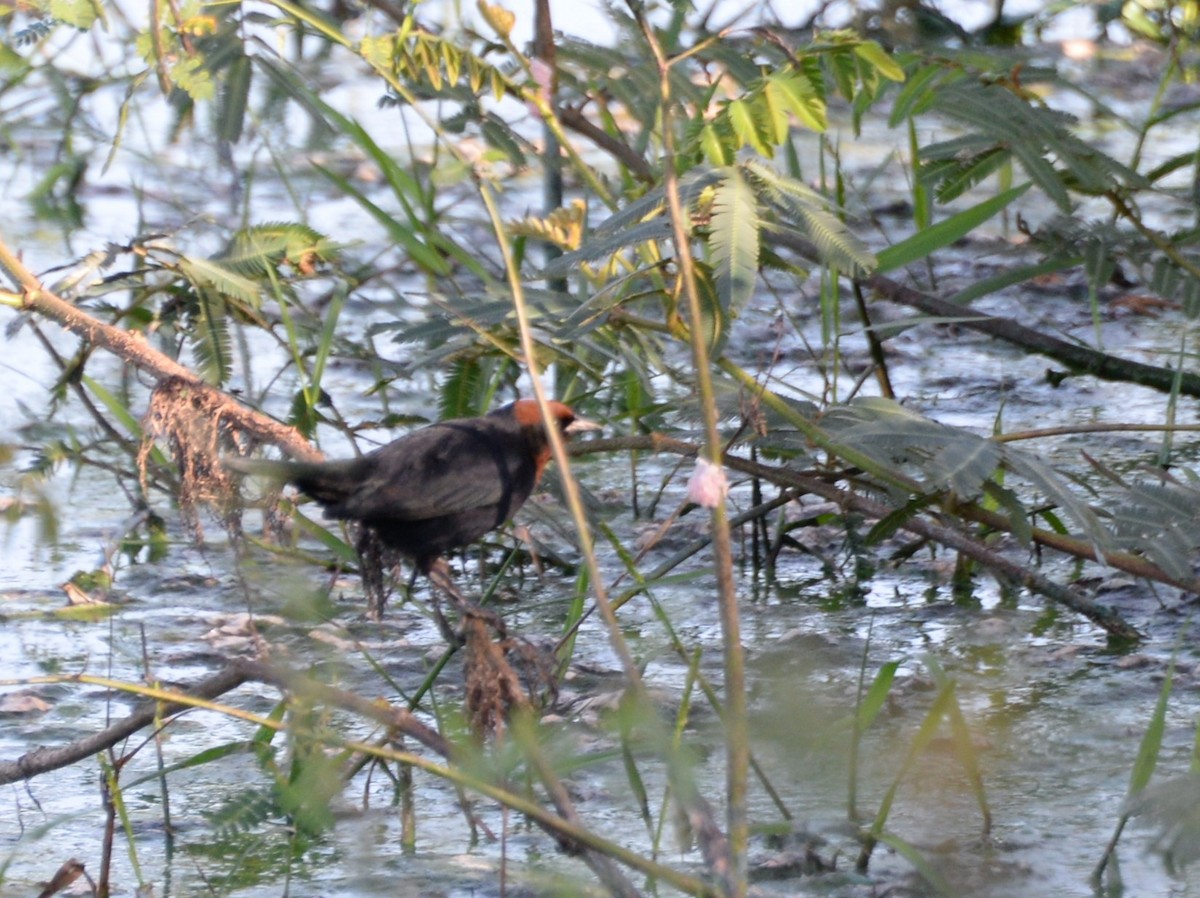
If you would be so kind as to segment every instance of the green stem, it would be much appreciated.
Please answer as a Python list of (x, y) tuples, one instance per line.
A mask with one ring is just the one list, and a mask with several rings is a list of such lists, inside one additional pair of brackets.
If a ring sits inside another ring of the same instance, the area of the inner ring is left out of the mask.
[[(723, 884), (728, 896), (745, 896), (747, 888), (746, 864), (749, 836), (747, 801), (750, 759), (748, 711), (745, 690), (745, 659), (741, 638), (738, 600), (733, 578), (733, 552), (726, 504), (723, 495), (711, 510), (712, 544), (724, 648), (727, 821), (731, 869), (724, 871)], [(674, 245), (690, 321), (691, 344), (705, 435), (703, 454), (711, 464), (722, 466), (723, 454), (709, 354), (702, 326), (703, 314), (690, 246), (689, 224), (680, 196), (675, 160), (670, 71), (673, 61), (668, 59), (652, 28), (635, 6), (634, 13), (659, 67), (666, 202), (670, 211)]]

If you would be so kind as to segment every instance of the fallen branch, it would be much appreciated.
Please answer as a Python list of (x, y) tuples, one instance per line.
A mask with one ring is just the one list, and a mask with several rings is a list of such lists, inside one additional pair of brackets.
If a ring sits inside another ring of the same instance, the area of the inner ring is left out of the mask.
[[(1168, 393), (1174, 391), (1177, 379), (1182, 395), (1200, 396), (1200, 375), (1124, 359), (1046, 334), (1008, 319), (985, 314), (910, 288), (884, 275), (874, 275), (857, 282), (885, 299), (917, 309), (929, 315), (944, 319), (957, 319), (960, 326), (1000, 339), (1029, 351), (1046, 356), (1068, 367), (1073, 373), (1093, 376), (1105, 380), (1134, 383)], [(810, 261), (820, 261), (820, 256), (812, 242), (793, 232), (772, 229), (765, 237), (774, 244), (787, 247)]]
[[(1029, 589), (1084, 616), (1116, 638), (1139, 641), (1143, 636), (1111, 609), (1030, 569), (1008, 559), (961, 532), (917, 516), (909, 516), (899, 526), (903, 529), (956, 550)], [(842, 507), (877, 519), (885, 517), (896, 510), (882, 503), (842, 488), (818, 477), (726, 454), (723, 462), (732, 469), (758, 477), (781, 486), (820, 496)], [(571, 446), (572, 454), (634, 450), (663, 451), (693, 457), (698, 451), (697, 445), (658, 434), (591, 440)], [(1103, 558), (1104, 562), (1115, 568), (1193, 591), (1200, 591), (1200, 583), (1182, 584), (1144, 559), (1125, 553), (1110, 553)], [(1095, 552), (1089, 543), (1034, 529), (1033, 540), (1080, 557), (1096, 560)], [(1010, 531), (1007, 521), (1001, 516), (968, 505), (958, 511), (983, 522), (994, 529)]]
[[(312, 702), (351, 711), (387, 727), (390, 733), (408, 735), (447, 761), (462, 760), (456, 747), (406, 709), (380, 700), (371, 701), (356, 694), (320, 683), (307, 676), (256, 660), (235, 659), (215, 674), (184, 690), (167, 690), (85, 675), (36, 677), (17, 681), (23, 685), (72, 682), (120, 688), (151, 697), (122, 720), (94, 734), (56, 748), (41, 747), (13, 761), (0, 761), (0, 784), (22, 781), (87, 759), (122, 742), (140, 730), (192, 707), (203, 707), (248, 681), (268, 684)], [(633, 898), (640, 893), (614, 865), (619, 862), (696, 896), (717, 896), (716, 887), (642, 857), (628, 849), (597, 836), (583, 825), (556, 773), (537, 753), (530, 758), (553, 795), (558, 815), (498, 786), (476, 780), (453, 768), (431, 768), (426, 761), (410, 755), (403, 758), (392, 759), (439, 771), (457, 785), (469, 787), (530, 817), (568, 852), (578, 856), (598, 875), (614, 896)], [(389, 757), (388, 750), (347, 742), (345, 746)]]
[(321, 460), (324, 456), (311, 446), (298, 431), (242, 404), (229, 395), (199, 378), (190, 370), (148, 344), (142, 332), (125, 330), (99, 321), (82, 309), (47, 290), (40, 280), (0, 238), (0, 264), (17, 286), (17, 291), (0, 291), (0, 302), (20, 311), (34, 313), (57, 324), (80, 337), (89, 346), (103, 349), (150, 375), (158, 383), (174, 380), (202, 394), (208, 407), (219, 411), (221, 417), (258, 441), (276, 445), (289, 455), (302, 460)]
[(960, 326), (992, 336), (1022, 348), (1048, 357), (1066, 366), (1075, 374), (1088, 375), (1105, 380), (1132, 383), (1170, 393), (1179, 380), (1179, 392), (1185, 395), (1200, 396), (1200, 375), (1142, 363), (1118, 357), (1029, 328), (1012, 320), (974, 311), (902, 285), (887, 277), (877, 275), (865, 279), (862, 283), (886, 299), (918, 309), (930, 315), (947, 318), (962, 318)]
[[(98, 732), (63, 746), (38, 748), (13, 761), (0, 761), (0, 785), (21, 781), (85, 760), (118, 744), (159, 719), (177, 714), (194, 706), (194, 700), (211, 701), (250, 681), (264, 683), (363, 715), (395, 731), (409, 736), (446, 758), (450, 753), (450, 746), (442, 737), (405, 709), (364, 699), (352, 693), (326, 686), (301, 675), (258, 661), (239, 659), (230, 662), (217, 673), (178, 693), (180, 700), (146, 701), (123, 719)], [(53, 677), (54, 682), (71, 681), (72, 677)]]

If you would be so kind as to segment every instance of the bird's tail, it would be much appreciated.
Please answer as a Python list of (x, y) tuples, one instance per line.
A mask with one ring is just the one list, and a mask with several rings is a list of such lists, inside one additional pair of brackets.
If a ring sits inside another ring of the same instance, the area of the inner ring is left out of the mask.
[(257, 476), (279, 481), (289, 481), (298, 475), (304, 473), (305, 463), (235, 456), (223, 456), (221, 460), (223, 466), (228, 470), (239, 474)]
[(279, 483), (291, 483), (319, 502), (327, 506), (342, 502), (358, 483), (359, 479), (357, 460), (334, 462), (307, 462), (263, 459), (227, 456), (221, 460), (225, 468), (236, 473), (263, 477)]

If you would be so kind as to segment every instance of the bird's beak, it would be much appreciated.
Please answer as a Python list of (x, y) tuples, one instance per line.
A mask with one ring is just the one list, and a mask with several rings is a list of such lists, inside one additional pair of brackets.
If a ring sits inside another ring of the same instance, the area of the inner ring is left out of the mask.
[(564, 433), (568, 435), (573, 435), (588, 431), (598, 431), (603, 429), (603, 424), (583, 418), (577, 418), (564, 428)]

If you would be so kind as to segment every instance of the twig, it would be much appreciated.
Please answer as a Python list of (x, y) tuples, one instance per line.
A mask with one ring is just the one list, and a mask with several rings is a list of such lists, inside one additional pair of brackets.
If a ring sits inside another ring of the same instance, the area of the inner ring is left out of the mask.
[(83, 310), (46, 289), (38, 278), (0, 238), (0, 265), (10, 276), (18, 287), (17, 291), (0, 291), (0, 302), (21, 311), (32, 312), (51, 320), (80, 337), (90, 346), (104, 349), (145, 372), (159, 382), (174, 379), (182, 380), (189, 387), (204, 394), (222, 416), (259, 441), (275, 444), (293, 457), (304, 460), (319, 460), (324, 457), (294, 429), (243, 405), (227, 394), (200, 379), (189, 369), (150, 346), (140, 332), (124, 330), (99, 321)]
[[(963, 533), (916, 516), (910, 516), (900, 524), (901, 528), (952, 548), (1038, 593), (1081, 614), (1118, 639), (1140, 640), (1142, 635), (1112, 610), (1038, 573), (1011, 561)], [(818, 477), (725, 454), (724, 463), (730, 468), (833, 501), (842, 507), (875, 518), (882, 518), (892, 513), (894, 508), (844, 489)], [(635, 449), (662, 451), (694, 456), (700, 449), (697, 445), (658, 434), (641, 436), (590, 440), (572, 448), (577, 453)], [(1109, 566), (1195, 592), (1200, 590), (1200, 583), (1181, 583), (1145, 560), (1130, 553), (1107, 553), (1102, 560)], [(1083, 541), (1040, 530), (1033, 530), (1033, 541), (1091, 560), (1098, 560), (1094, 548)], [(964, 504), (957, 509), (964, 517), (1000, 530), (1009, 531), (1009, 525), (1002, 515)]]
[[(889, 300), (940, 318), (959, 319), (959, 326), (989, 335), (1050, 358), (1068, 367), (1073, 373), (1089, 375), (1105, 380), (1133, 383), (1170, 393), (1178, 380), (1180, 394), (1200, 397), (1200, 375), (1127, 360), (1043, 333), (1008, 319), (979, 312), (905, 286), (886, 276), (874, 275), (857, 282)], [(809, 260), (820, 260), (813, 243), (796, 233), (783, 230), (764, 231), (764, 239), (792, 250)]]
[[(138, 730), (191, 707), (208, 707), (212, 700), (248, 682), (262, 682), (314, 702), (348, 710), (386, 726), (390, 732), (410, 736), (445, 760), (459, 761), (457, 748), (404, 708), (319, 683), (303, 674), (254, 660), (240, 659), (229, 662), (223, 669), (186, 690), (165, 690), (85, 675), (36, 677), (15, 681), (23, 684), (77, 682), (125, 689), (151, 698), (122, 720), (94, 734), (58, 748), (41, 747), (13, 761), (0, 762), (0, 785), (16, 782), (82, 761), (123, 741)], [(552, 790), (561, 804), (558, 815), (513, 793), (451, 767), (436, 767), (424, 758), (377, 747), (348, 741), (341, 743), (345, 748), (431, 769), (454, 784), (471, 788), (532, 818), (544, 830), (573, 853), (581, 856), (598, 874), (604, 869), (606, 882), (620, 898), (633, 898), (637, 893), (612, 862), (620, 862), (693, 895), (715, 897), (716, 891), (708, 884), (640, 856), (630, 850), (602, 838), (582, 826), (560, 783)], [(224, 712), (263, 724), (263, 718), (223, 707)], [(548, 786), (558, 781), (548, 765), (542, 761)]]

